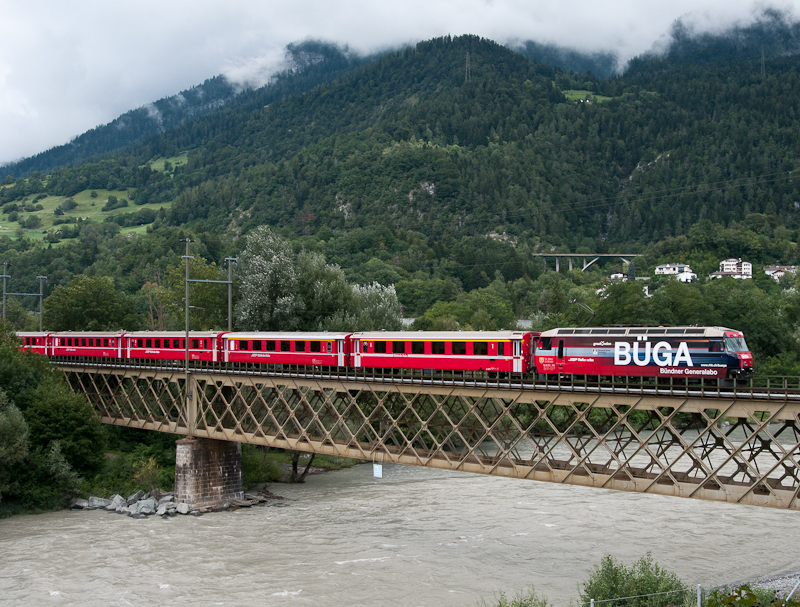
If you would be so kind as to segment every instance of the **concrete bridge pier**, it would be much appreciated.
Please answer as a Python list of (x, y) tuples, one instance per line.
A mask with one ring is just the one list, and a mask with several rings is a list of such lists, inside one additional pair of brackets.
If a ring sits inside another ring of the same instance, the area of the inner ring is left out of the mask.
[(241, 447), (241, 443), (193, 437), (189, 437), (176, 441), (177, 446), (175, 476), (175, 502), (184, 502), (195, 508), (222, 507), (228, 505), (233, 499), (243, 499), (244, 495), (243, 489)]

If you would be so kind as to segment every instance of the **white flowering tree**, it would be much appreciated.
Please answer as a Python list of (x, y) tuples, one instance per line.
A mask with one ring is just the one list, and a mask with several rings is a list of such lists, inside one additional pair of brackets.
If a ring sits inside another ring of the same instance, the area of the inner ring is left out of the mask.
[(248, 330), (322, 330), (339, 331), (398, 330), (402, 327), (401, 308), (393, 286), (383, 286), (378, 283), (349, 286), (340, 267), (327, 263), (321, 254), (304, 251), (295, 257), (290, 244), (263, 225), (248, 236), (246, 249), (239, 258), (239, 300), (236, 307), (237, 328)]
[(297, 292), (297, 272), (294, 261), (294, 255), (290, 245), (267, 226), (260, 226), (247, 237), (247, 247), (239, 258), (238, 276), (240, 297), (236, 307), (236, 317), (238, 327), (245, 330), (294, 330), (298, 327), (301, 304)]

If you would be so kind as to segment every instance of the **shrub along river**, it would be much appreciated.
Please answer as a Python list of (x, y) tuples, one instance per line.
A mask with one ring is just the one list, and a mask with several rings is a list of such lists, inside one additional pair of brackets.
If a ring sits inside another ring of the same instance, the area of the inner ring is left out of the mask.
[(189, 517), (134, 519), (103, 511), (68, 511), (0, 520), (0, 604), (121, 605), (281, 605), (370, 606), (382, 604), (410, 606), (472, 606), (483, 597), (489, 603), (497, 590), (511, 593), (533, 585), (558, 607), (576, 599), (579, 585), (607, 552), (629, 564), (649, 551), (660, 565), (679, 574), (686, 583), (710, 585), (800, 571), (800, 512), (795, 512), (506, 479), (401, 466), (384, 466), (382, 479), (373, 478), (371, 465), (312, 476), (302, 485), (271, 484), (269, 489), (287, 499), (270, 501), (274, 505)]

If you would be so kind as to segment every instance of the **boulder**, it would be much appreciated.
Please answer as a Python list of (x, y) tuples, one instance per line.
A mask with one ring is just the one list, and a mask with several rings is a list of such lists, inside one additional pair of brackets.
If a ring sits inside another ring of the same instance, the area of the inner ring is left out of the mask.
[(169, 503), (174, 501), (174, 499), (173, 495), (169, 494), (162, 497), (158, 500), (158, 504), (159, 506), (163, 504)]
[(156, 500), (153, 498), (148, 498), (137, 502), (137, 504), (139, 513), (147, 515), (150, 514), (154, 514), (156, 511), (158, 506)]
[(164, 517), (167, 513), (167, 505), (163, 504), (159, 506), (158, 507), (156, 511), (156, 515)]
[(146, 517), (145, 515), (137, 512), (133, 512), (127, 515), (130, 517), (136, 519), (145, 519)]
[(189, 513), (192, 516), (199, 517), (203, 515), (204, 514), (200, 511), (198, 510), (194, 510)]
[(88, 509), (103, 509), (109, 506), (113, 502), (109, 499), (101, 498), (93, 496), (88, 499)]
[(189, 514), (190, 510), (190, 508), (188, 504), (182, 502), (177, 505), (176, 509), (179, 514)]
[(83, 509), (88, 508), (89, 502), (84, 499), (78, 498), (73, 500), (69, 507), (72, 509)]
[(140, 490), (128, 497), (126, 501), (129, 506), (138, 501), (144, 496), (144, 492)]
[(106, 505), (106, 510), (112, 511), (116, 511), (120, 506), (127, 506), (127, 502), (121, 495), (116, 494), (111, 498), (111, 502), (107, 507)]

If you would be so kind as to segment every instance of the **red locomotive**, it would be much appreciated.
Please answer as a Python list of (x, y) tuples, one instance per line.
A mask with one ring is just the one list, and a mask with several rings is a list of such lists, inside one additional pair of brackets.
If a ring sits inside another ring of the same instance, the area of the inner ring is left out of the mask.
[(743, 333), (722, 327), (596, 327), (592, 328), (562, 328), (545, 331), (540, 336), (535, 355), (535, 365), (538, 373), (553, 374), (609, 376), (630, 376), (751, 379), (753, 375), (753, 358), (745, 342)]

